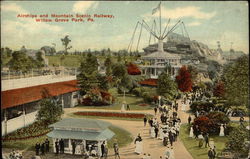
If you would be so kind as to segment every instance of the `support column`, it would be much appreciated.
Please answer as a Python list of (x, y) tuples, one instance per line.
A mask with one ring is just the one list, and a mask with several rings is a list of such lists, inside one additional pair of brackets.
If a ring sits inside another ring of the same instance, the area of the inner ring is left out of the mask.
[(101, 152), (101, 145), (103, 141), (98, 141), (98, 154), (100, 157), (102, 153)]
[(68, 142), (69, 146), (69, 153), (73, 153), (72, 152), (73, 147), (72, 149), (71, 139), (69, 139), (69, 144)]
[(64, 107), (64, 103), (63, 94), (61, 95), (62, 99), (62, 110)]
[(4, 135), (7, 135), (7, 131), (8, 133), (7, 128), (8, 128), (7, 125), (7, 110), (5, 108), (4, 117)]
[(24, 107), (24, 105), (22, 105), (23, 112), (23, 116), (24, 128), (26, 125), (26, 115)]

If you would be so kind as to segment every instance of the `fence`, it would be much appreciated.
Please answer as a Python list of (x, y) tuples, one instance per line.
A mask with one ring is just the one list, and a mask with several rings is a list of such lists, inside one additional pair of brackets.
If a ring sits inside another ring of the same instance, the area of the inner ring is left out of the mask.
[(54, 68), (50, 69), (52, 68), (44, 70), (40, 69), (33, 69), (30, 71), (26, 73), (24, 73), (20, 71), (13, 71), (7, 70), (1, 71), (1, 80), (5, 80), (16, 79), (25, 78), (41, 76), (49, 75), (64, 76), (74, 76), (78, 74), (77, 68), (66, 68), (60, 69)]

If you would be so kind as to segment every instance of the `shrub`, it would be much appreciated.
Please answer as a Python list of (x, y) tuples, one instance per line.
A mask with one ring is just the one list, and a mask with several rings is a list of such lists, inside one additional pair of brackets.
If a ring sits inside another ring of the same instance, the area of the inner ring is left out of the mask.
[[(200, 116), (194, 119), (193, 125), (195, 126), (198, 125), (200, 130), (205, 133), (214, 134), (219, 134), (220, 126), (222, 124), (227, 124), (231, 121), (230, 120), (225, 114), (226, 113), (220, 112), (212, 112), (206, 115)], [(227, 135), (228, 134), (228, 130), (230, 130), (231, 125), (228, 125), (226, 130), (224, 131), (227, 131)]]
[(236, 154), (237, 156), (246, 157), (248, 153), (249, 149), (249, 142), (248, 145), (246, 141), (249, 140), (249, 131), (246, 129), (242, 127), (236, 127), (238, 128), (234, 128), (232, 132), (229, 134), (228, 138), (228, 142), (226, 144), (226, 149), (227, 149)]
[(215, 107), (213, 103), (207, 102), (193, 102), (190, 106), (190, 107), (192, 111), (192, 112), (201, 111), (209, 112), (211, 108), (212, 109)]

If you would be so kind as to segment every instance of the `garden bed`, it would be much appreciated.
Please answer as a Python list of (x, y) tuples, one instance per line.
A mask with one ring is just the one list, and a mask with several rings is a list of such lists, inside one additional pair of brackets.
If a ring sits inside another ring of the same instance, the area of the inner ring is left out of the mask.
[(47, 127), (44, 123), (36, 122), (26, 127), (19, 129), (16, 131), (8, 134), (2, 138), (3, 141), (20, 140), (25, 140), (42, 136), (46, 134), (51, 131), (51, 129)]
[(90, 116), (105, 117), (123, 118), (128, 118), (132, 119), (130, 118), (137, 119), (142, 119), (146, 116), (150, 116), (149, 114), (137, 113), (129, 113), (113, 112), (101, 112), (89, 111), (85, 111), (83, 112), (77, 112), (73, 113), (74, 115), (81, 116)]

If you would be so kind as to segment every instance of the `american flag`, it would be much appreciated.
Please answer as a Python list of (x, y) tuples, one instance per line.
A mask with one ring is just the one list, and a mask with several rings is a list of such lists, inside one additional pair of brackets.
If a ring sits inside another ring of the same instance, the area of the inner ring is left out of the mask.
[(152, 10), (152, 15), (156, 13), (160, 8), (161, 2), (160, 2), (157, 7)]

